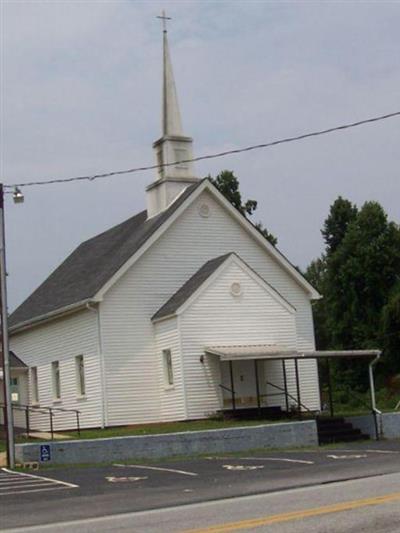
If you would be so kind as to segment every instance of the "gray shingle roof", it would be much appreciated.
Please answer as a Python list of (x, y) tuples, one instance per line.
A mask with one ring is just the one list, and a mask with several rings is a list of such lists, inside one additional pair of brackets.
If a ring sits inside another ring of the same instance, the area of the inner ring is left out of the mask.
[(157, 320), (174, 314), (179, 308), (212, 274), (232, 253), (228, 253), (208, 261), (163, 305), (153, 316), (151, 320)]
[(104, 285), (134, 253), (138, 251), (151, 236), (201, 184), (202, 180), (187, 188), (168, 209), (158, 215), (147, 220), (147, 212), (144, 211), (81, 244), (11, 315), (9, 320), (10, 328), (22, 323), (28, 323), (39, 317), (77, 303), (93, 298)]
[[(27, 366), (14, 352), (10, 350), (9, 353), (9, 364), (10, 368), (27, 368)], [(0, 370), (3, 366), (3, 354), (1, 350), (0, 351)]]
[(27, 366), (14, 352), (10, 351), (10, 368), (27, 368)]

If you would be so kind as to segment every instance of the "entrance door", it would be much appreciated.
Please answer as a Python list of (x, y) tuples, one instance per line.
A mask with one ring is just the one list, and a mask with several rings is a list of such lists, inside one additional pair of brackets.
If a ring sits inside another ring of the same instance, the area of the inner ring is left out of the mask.
[(11, 399), (12, 403), (16, 403), (16, 404), (20, 403), (19, 377), (11, 377), (10, 380), (10, 385)]
[[(240, 408), (257, 407), (257, 391), (255, 371), (255, 364), (254, 360), (240, 360), (232, 362), (232, 367), (235, 395), (236, 408)], [(233, 407), (232, 405), (231, 380), (230, 367), (228, 362), (221, 362), (221, 374), (223, 389), (223, 407), (228, 409)], [(258, 378), (260, 391), (260, 395), (265, 393), (264, 363), (258, 361)]]

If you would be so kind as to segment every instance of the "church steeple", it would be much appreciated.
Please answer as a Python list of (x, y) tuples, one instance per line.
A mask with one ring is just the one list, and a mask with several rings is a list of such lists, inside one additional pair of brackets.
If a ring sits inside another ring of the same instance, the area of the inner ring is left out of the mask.
[(185, 136), (183, 132), (171, 60), (169, 50), (166, 22), (169, 18), (164, 13), (159, 17), (163, 22), (163, 76), (162, 99), (162, 137), (153, 143), (153, 147), (156, 153), (158, 168), (158, 175), (156, 180), (147, 187), (147, 205), (148, 217), (152, 217), (167, 208), (185, 188), (198, 180), (194, 175), (193, 163), (179, 163), (182, 161), (194, 158), (192, 148), (193, 142), (192, 138)]
[(175, 83), (169, 50), (167, 31), (165, 28), (163, 34), (163, 83), (162, 106), (162, 132), (163, 136), (174, 135), (179, 136), (183, 135), (181, 120)]

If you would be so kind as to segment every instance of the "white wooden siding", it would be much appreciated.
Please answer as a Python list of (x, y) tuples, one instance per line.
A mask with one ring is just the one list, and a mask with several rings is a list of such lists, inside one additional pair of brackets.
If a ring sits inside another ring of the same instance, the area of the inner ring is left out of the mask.
[[(18, 388), (19, 398), (17, 403), (13, 404), (13, 423), (15, 427), (25, 429), (26, 427), (26, 420), (25, 411), (18, 409), (18, 405), (27, 405), (29, 400), (28, 397), (28, 374), (27, 369), (19, 368), (14, 368), (10, 370), (10, 378), (18, 378)], [(0, 404), (4, 404), (4, 387), (3, 378), (0, 378)], [(4, 408), (0, 406), (0, 425), (4, 425)]]
[[(304, 290), (277, 262), (269, 253), (258, 244), (208, 192), (204, 192), (186, 210), (181, 216), (163, 235), (120, 279), (105, 295), (101, 308), (102, 337), (107, 385), (108, 425), (161, 421), (158, 359), (154, 327), (151, 322), (151, 317), (207, 260), (228, 252), (234, 251), (268, 282), (280, 292), (296, 309), (297, 349), (314, 350), (314, 336), (310, 301)], [(302, 379), (307, 376), (302, 392), (306, 397), (319, 398), (316, 369), (314, 361), (302, 362)], [(198, 209), (203, 202), (210, 206), (210, 217), (200, 217)], [(209, 379), (210, 369), (206, 364), (203, 368), (204, 379)], [(240, 343), (246, 342), (247, 336), (241, 336)]]
[[(202, 418), (208, 412), (221, 409), (218, 374), (214, 375), (206, 381), (203, 376), (204, 369), (199, 360), (205, 346), (245, 344), (275, 344), (296, 349), (296, 330), (295, 315), (280, 303), (236, 263), (230, 263), (188, 309), (183, 313), (181, 321), (182, 349), (185, 366), (186, 387), (188, 398), (188, 414), (190, 418)], [(245, 369), (242, 362), (233, 362), (233, 368), (239, 403), (241, 397), (256, 396), (255, 382), (252, 362), (246, 362)], [(219, 366), (219, 359), (208, 355), (206, 368), (211, 372)], [(230, 288), (233, 282), (239, 282), (243, 291), (237, 298), (231, 294)], [(265, 391), (265, 381), (263, 384), (263, 372), (260, 367), (260, 383), (261, 391)], [(241, 373), (244, 382), (239, 382)], [(268, 379), (267, 373), (264, 379)]]
[[(13, 335), (10, 342), (11, 348), (29, 367), (36, 366), (38, 375), (39, 406), (58, 407), (69, 409), (77, 409), (81, 411), (81, 427), (99, 427), (102, 421), (101, 390), (101, 381), (98, 351), (98, 342), (96, 312), (85, 310)], [(75, 361), (76, 355), (84, 355), (86, 396), (83, 400), (77, 397), (77, 387)], [(61, 402), (53, 402), (51, 366), (52, 361), (59, 361), (60, 367), (61, 391)], [(74, 414), (56, 412), (54, 419), (55, 430), (75, 429), (76, 425), (76, 419)], [(32, 429), (49, 430), (49, 420), (47, 415), (35, 414), (30, 416)]]
[[(180, 347), (180, 341), (178, 333), (177, 318), (172, 318), (161, 322), (155, 325), (156, 333), (156, 354), (158, 361), (158, 384), (160, 392), (160, 417), (161, 421), (184, 420), (186, 416), (183, 376), (183, 368)], [(169, 386), (166, 382), (165, 377), (165, 371), (163, 357), (163, 350), (171, 350), (172, 365), (173, 373), (173, 385)]]

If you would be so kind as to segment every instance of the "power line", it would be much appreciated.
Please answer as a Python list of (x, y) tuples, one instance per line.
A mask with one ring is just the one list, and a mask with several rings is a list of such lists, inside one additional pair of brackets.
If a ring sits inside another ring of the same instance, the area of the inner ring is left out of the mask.
[(226, 156), (274, 146), (306, 139), (356, 127), (363, 125), (380, 121), (400, 115), (400, 111), (388, 114), (374, 117), (359, 121), (312, 132), (306, 133), (269, 142), (249, 146), (243, 148), (228, 150), (212, 154), (161, 164), (156, 164), (128, 169), (90, 175), (46, 180), (40, 181), (33, 181), (4, 185), (6, 189), (17, 187), (25, 187), (46, 185), (86, 180), (90, 181), (121, 175), (173, 166), (180, 164), (218, 158)]

